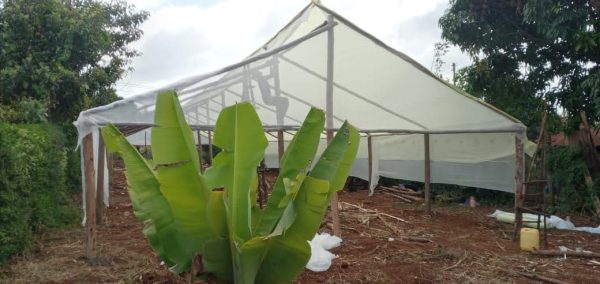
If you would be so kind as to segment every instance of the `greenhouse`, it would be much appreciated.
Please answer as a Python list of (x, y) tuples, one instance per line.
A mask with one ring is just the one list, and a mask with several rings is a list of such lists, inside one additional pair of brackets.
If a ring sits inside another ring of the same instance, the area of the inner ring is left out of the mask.
[[(255, 106), (270, 140), (265, 159), (268, 168), (277, 168), (280, 152), (312, 106), (326, 110), (327, 131), (335, 131), (347, 119), (361, 132), (361, 145), (351, 175), (369, 181), (371, 191), (377, 184), (379, 177), (385, 177), (424, 182), (427, 190), (430, 183), (452, 184), (508, 192), (515, 192), (515, 177), (521, 177), (522, 153), (526, 127), (518, 120), (449, 84), (406, 55), (390, 47), (334, 12), (318, 4), (311, 3), (270, 40), (244, 60), (211, 73), (189, 77), (160, 88), (106, 105), (82, 112), (76, 122), (80, 143), (88, 136), (92, 150), (81, 146), (82, 162), (86, 152), (93, 153), (94, 166), (101, 182), (92, 182), (104, 191), (103, 199), (108, 205), (108, 178), (103, 147), (99, 145), (98, 130), (109, 123), (117, 125), (133, 144), (146, 145), (150, 143), (150, 128), (153, 124), (156, 96), (161, 90), (176, 89), (187, 121), (201, 144), (209, 144), (217, 116), (222, 108), (243, 101), (251, 102)], [(323, 148), (327, 133), (323, 133)]]

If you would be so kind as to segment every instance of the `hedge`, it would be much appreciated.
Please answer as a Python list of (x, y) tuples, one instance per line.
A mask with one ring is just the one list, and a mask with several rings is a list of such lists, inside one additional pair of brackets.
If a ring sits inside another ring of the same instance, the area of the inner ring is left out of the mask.
[(77, 219), (79, 212), (70, 200), (66, 183), (67, 162), (72, 151), (66, 147), (66, 140), (62, 129), (56, 126), (45, 124), (17, 125), (12, 124), (0, 124), (0, 264), (6, 262), (10, 257), (23, 251), (30, 247), (34, 233), (46, 228), (59, 227), (74, 223)]
[[(593, 202), (590, 190), (587, 186), (585, 181), (584, 172), (588, 169), (583, 158), (583, 153), (580, 147), (576, 145), (570, 146), (557, 146), (548, 148), (546, 164), (552, 184), (555, 190), (558, 190), (558, 202), (556, 206), (550, 209), (554, 212), (561, 213), (578, 212), (582, 212), (590, 213), (594, 212)], [(595, 195), (600, 195), (600, 183), (595, 181), (591, 189)], [(597, 181), (598, 177), (594, 177), (593, 180)]]

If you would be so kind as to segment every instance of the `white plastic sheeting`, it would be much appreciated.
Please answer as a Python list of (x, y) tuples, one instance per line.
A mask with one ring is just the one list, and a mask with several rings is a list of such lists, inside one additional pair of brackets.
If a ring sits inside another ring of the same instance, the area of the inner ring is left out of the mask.
[[(422, 181), (424, 162), (423, 133), (429, 133), (431, 142), (431, 168), (432, 182), (457, 184), (513, 192), (515, 164), (515, 136), (524, 137), (525, 126), (510, 116), (453, 87), (404, 54), (392, 49), (327, 8), (311, 3), (273, 38), (244, 61), (205, 75), (193, 76), (152, 91), (82, 112), (75, 123), (79, 132), (79, 139), (108, 123), (123, 125), (153, 125), (156, 94), (162, 90), (176, 88), (188, 123), (195, 129), (209, 130), (213, 126), (221, 109), (241, 101), (252, 102), (267, 130), (293, 130), (299, 126), (311, 107), (326, 109), (326, 87), (328, 82), (333, 86), (332, 127), (337, 128), (347, 119), (362, 132), (363, 137), (357, 160), (351, 174), (369, 180), (368, 167), (367, 135), (372, 135), (373, 160), (372, 187), (380, 176)], [(273, 142), (267, 152), (267, 165), (276, 166), (277, 143)], [(141, 145), (145, 135), (139, 134), (129, 138), (136, 143)], [(328, 66), (333, 72), (328, 78)], [(149, 134), (145, 134), (146, 140), (150, 143)]]
[(322, 234), (316, 234), (313, 240), (308, 241), (311, 248), (311, 256), (307, 264), (306, 263), (306, 268), (312, 271), (316, 272), (320, 272), (327, 271), (330, 267), (332, 263), (333, 259), (337, 258), (338, 256), (328, 251), (340, 245), (342, 241), (342, 239), (336, 236), (333, 236), (327, 233)]
[[(569, 220), (565, 220), (555, 215), (551, 215), (550, 218), (546, 218), (546, 225), (550, 228), (555, 228), (561, 230), (567, 230), (580, 231), (587, 232), (593, 234), (600, 234), (600, 225), (596, 227), (577, 227)], [(487, 216), (490, 217), (495, 218), (499, 221), (509, 223), (514, 223), (515, 217), (514, 213), (507, 212), (500, 210), (496, 210), (491, 214)], [(537, 222), (538, 218), (537, 214), (523, 213), (523, 220), (528, 222), (523, 223), (524, 226), (528, 226), (533, 228), (537, 228), (537, 223), (531, 223), (533, 222)], [(542, 222), (541, 228), (544, 227)]]

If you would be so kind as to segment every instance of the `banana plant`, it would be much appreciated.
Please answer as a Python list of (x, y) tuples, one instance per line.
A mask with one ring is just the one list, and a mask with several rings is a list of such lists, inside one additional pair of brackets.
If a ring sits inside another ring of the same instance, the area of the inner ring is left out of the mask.
[(286, 150), (280, 162), (279, 174), (265, 208), (261, 209), (257, 203), (257, 167), (263, 158), (268, 143), (260, 119), (251, 104), (243, 102), (223, 109), (218, 117), (214, 131), (214, 144), (222, 150), (214, 159), (211, 167), (202, 175), (192, 132), (186, 121), (175, 91), (165, 91), (156, 97), (155, 125), (152, 129), (152, 160), (144, 158), (113, 125), (104, 126), (102, 133), (107, 150), (121, 156), (125, 163), (128, 189), (135, 215), (145, 225), (143, 232), (158, 255), (174, 272), (181, 273), (190, 271), (193, 259), (200, 257), (202, 262), (200, 277), (222, 283), (290, 283), (301, 273), (309, 259), (311, 251), (308, 242), (317, 232), (332, 194), (342, 188), (355, 158), (359, 142), (357, 129), (345, 122), (318, 160), (313, 164), (324, 125), (324, 114), (320, 109), (312, 108)]

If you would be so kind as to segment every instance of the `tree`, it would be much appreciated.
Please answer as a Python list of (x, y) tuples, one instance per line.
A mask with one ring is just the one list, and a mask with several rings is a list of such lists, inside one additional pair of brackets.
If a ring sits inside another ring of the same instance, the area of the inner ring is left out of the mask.
[(597, 48), (600, 43), (600, 0), (526, 0), (497, 1), (493, 0), (451, 0), (449, 8), (439, 21), (444, 39), (458, 46), (470, 55), (474, 63), (460, 72), (460, 85), (473, 94), (504, 109), (529, 125), (539, 120), (542, 100), (546, 100), (569, 115), (571, 124), (577, 127), (580, 123), (579, 112), (583, 110), (587, 112), (591, 122), (599, 123), (600, 97), (600, 53)]
[(90, 107), (107, 103), (117, 99), (114, 83), (126, 72), (129, 61), (139, 53), (128, 44), (137, 40), (142, 36), (141, 23), (148, 17), (148, 13), (135, 11), (134, 7), (121, 0), (110, 1), (92, 0), (0, 0), (0, 105), (17, 106), (21, 100), (37, 100), (44, 109), (50, 122), (70, 123), (76, 119), (79, 112)]

